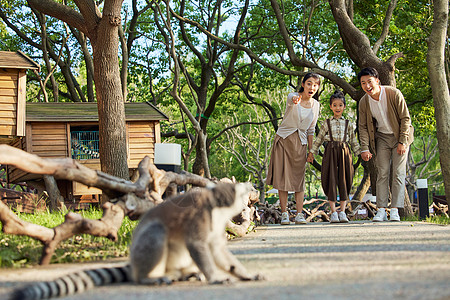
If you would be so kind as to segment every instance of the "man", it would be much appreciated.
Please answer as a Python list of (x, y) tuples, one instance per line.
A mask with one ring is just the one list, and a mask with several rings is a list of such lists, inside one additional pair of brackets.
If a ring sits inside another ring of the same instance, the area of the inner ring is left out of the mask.
[[(404, 206), (407, 152), (413, 140), (413, 129), (408, 109), (402, 93), (394, 87), (380, 85), (377, 71), (373, 68), (365, 68), (358, 73), (358, 79), (365, 94), (359, 102), (359, 131), (361, 146), (361, 158), (366, 161), (372, 159), (372, 154), (376, 155), (377, 176), (376, 185), (377, 213), (373, 220), (374, 222), (387, 221), (386, 206), (387, 208), (390, 190), (392, 195), (391, 203), (390, 221), (401, 221), (397, 209)], [(390, 180), (390, 169), (392, 163), (392, 185), (389, 190)]]

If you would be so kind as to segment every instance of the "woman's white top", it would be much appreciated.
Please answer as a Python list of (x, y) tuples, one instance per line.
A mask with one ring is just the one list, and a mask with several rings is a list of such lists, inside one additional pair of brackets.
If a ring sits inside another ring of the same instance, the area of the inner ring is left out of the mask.
[(303, 145), (307, 145), (307, 135), (314, 135), (315, 128), (318, 118), (320, 108), (320, 104), (317, 100), (313, 99), (313, 103), (311, 108), (305, 108), (300, 105), (300, 103), (294, 104), (292, 100), (293, 96), (299, 96), (299, 92), (288, 93), (286, 105), (286, 110), (282, 121), (279, 127), (278, 126), (277, 134), (284, 139), (297, 130), (301, 141)]

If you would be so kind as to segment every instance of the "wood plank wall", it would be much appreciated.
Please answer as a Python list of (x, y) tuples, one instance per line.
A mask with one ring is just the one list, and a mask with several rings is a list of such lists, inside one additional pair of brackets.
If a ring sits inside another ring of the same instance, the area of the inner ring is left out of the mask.
[(29, 149), (28, 151), (41, 157), (64, 158), (69, 156), (69, 151), (67, 135), (67, 128), (65, 123), (36, 123), (31, 123), (31, 137), (28, 142), (27, 148)]
[(137, 168), (139, 163), (146, 155), (150, 156), (152, 163), (154, 158), (154, 145), (156, 140), (155, 135), (155, 122), (127, 122), (128, 132), (128, 158), (129, 156), (128, 165), (129, 168)]
[(19, 71), (15, 70), (10, 70), (0, 69), (0, 135), (11, 136), (15, 136), (17, 132), (17, 97), (18, 77)]

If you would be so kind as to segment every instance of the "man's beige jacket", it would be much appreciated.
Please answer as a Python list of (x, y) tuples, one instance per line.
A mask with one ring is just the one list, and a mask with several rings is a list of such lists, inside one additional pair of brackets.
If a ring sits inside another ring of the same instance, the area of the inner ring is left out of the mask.
[[(408, 146), (413, 142), (414, 138), (413, 133), (414, 133), (414, 129), (411, 124), (410, 114), (403, 96), (399, 90), (390, 86), (383, 86), (386, 92), (387, 106), (387, 117), (396, 138), (399, 142)], [(375, 142), (376, 128), (376, 121), (373, 117), (370, 108), (369, 101), (369, 97), (366, 93), (361, 99), (359, 103), (359, 133), (360, 137), (361, 151), (367, 151), (367, 150), (376, 155), (376, 146)]]

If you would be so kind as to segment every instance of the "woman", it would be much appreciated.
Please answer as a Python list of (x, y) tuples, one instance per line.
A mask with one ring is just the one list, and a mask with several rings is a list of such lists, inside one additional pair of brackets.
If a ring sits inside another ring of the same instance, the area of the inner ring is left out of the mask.
[(307, 159), (307, 153), (311, 148), (313, 144), (313, 137), (318, 117), (320, 106), (317, 93), (321, 83), (319, 75), (314, 73), (308, 73), (304, 76), (299, 92), (290, 93), (287, 98), (286, 110), (282, 121), (277, 131), (274, 141), (267, 177), (266, 184), (271, 185), (278, 190), (282, 215), (281, 225), (286, 225), (290, 224), (289, 215), (287, 211), (287, 205), (288, 191), (294, 191), (295, 193), (297, 212), (295, 219), (295, 224), (307, 224), (302, 212), (303, 208), (305, 185), (305, 174)]

